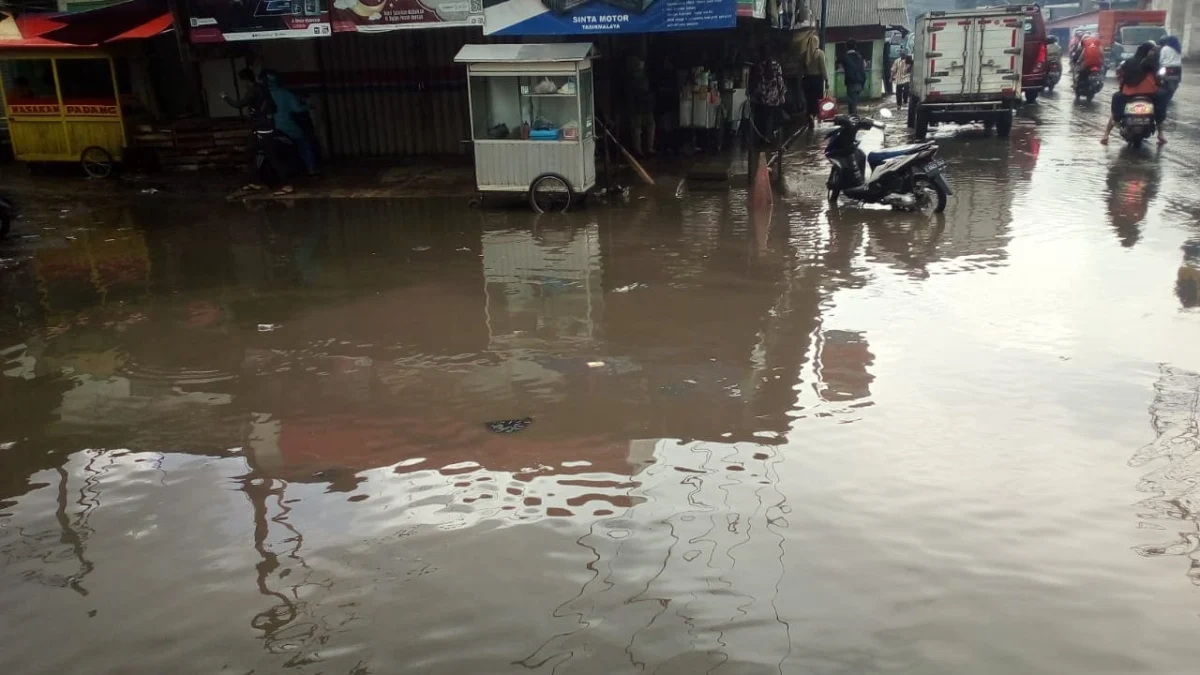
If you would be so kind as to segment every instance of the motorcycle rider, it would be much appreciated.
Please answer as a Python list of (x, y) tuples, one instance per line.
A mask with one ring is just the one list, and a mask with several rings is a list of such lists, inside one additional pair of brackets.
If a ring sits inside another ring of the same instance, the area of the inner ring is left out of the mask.
[(1167, 142), (1163, 130), (1163, 119), (1165, 115), (1166, 106), (1162, 99), (1157, 81), (1158, 61), (1157, 47), (1152, 41), (1139, 46), (1133, 57), (1122, 63), (1117, 70), (1117, 75), (1120, 86), (1119, 91), (1113, 94), (1111, 114), (1100, 142), (1107, 146), (1112, 129), (1124, 114), (1125, 106), (1130, 97), (1143, 96), (1153, 99), (1155, 108), (1155, 119), (1159, 146)]
[(1075, 62), (1075, 88), (1082, 88), (1085, 79), (1093, 72), (1101, 72), (1104, 64), (1104, 54), (1100, 39), (1096, 35), (1087, 34), (1082, 37), (1078, 46), (1079, 55)]
[[(1052, 35), (1047, 38), (1046, 47), (1046, 67), (1047, 73), (1058, 72), (1061, 78), (1061, 70), (1062, 48), (1058, 41), (1058, 37)], [(1052, 88), (1054, 86), (1048, 82), (1046, 85)]]
[(1070, 62), (1072, 70), (1075, 69), (1081, 57), (1082, 49), (1082, 41), (1087, 32), (1082, 29), (1075, 29), (1069, 49)]
[(1159, 49), (1159, 66), (1164, 69), (1162, 93), (1165, 105), (1169, 105), (1181, 80), (1182, 71), (1181, 45), (1177, 37), (1164, 35), (1157, 42)]
[(1057, 36), (1052, 36), (1047, 37), (1046, 51), (1047, 49), (1046, 59), (1047, 67), (1061, 66), (1061, 61), (1063, 53), (1062, 47), (1059, 43)]

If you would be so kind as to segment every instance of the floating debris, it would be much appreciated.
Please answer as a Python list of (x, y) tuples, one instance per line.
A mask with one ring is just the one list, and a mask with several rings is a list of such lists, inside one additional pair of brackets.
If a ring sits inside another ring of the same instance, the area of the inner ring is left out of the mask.
[(612, 293), (627, 293), (636, 290), (648, 288), (648, 284), (640, 283), (633, 283), (613, 289)]
[(590, 368), (601, 368), (606, 365), (604, 361), (589, 361), (586, 365)]
[(277, 330), (280, 326), (279, 324), (264, 323), (258, 324), (257, 328), (258, 332), (271, 332)]
[(431, 249), (431, 247), (426, 245), (424, 246), (419, 246), (413, 247), (413, 251), (417, 252), (421, 252), (426, 251)]
[(533, 422), (533, 417), (524, 417), (526, 418), (493, 421), (487, 422), (484, 425), (491, 431), (497, 433), (514, 433), (523, 430)]

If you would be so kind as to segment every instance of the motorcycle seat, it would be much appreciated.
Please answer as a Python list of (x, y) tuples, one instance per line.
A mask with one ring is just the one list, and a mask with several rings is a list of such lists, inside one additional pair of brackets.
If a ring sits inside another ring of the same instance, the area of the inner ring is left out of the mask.
[(926, 142), (892, 147), (873, 152), (868, 155), (868, 161), (872, 167), (876, 166), (887, 160), (900, 156), (910, 154), (914, 154), (936, 144), (931, 141)]

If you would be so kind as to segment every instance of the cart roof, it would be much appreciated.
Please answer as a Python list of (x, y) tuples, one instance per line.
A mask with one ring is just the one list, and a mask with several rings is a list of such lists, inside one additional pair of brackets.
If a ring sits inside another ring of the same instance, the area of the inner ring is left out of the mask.
[(455, 63), (526, 63), (549, 62), (576, 62), (588, 59), (592, 51), (592, 43), (557, 43), (555, 44), (468, 44), (463, 46), (455, 57)]

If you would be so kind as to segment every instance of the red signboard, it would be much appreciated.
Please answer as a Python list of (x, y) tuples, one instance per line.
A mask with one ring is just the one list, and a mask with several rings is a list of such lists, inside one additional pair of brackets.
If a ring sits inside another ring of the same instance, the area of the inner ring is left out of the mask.
[(59, 106), (55, 103), (15, 103), (9, 105), (9, 114), (15, 116), (58, 116), (60, 112)]
[(379, 32), (400, 29), (465, 26), (481, 26), (483, 22), (483, 0), (331, 0), (334, 32)]

